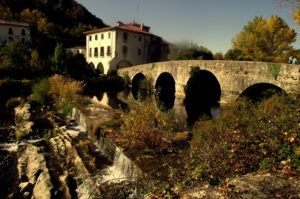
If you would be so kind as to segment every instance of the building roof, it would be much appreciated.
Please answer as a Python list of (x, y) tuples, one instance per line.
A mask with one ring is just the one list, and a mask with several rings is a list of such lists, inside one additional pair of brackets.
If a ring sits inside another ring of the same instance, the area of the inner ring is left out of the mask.
[(18, 26), (29, 27), (29, 25), (30, 24), (21, 22), (13, 21), (0, 20), (0, 24), (3, 25), (11, 25)]
[(146, 26), (145, 26), (142, 24), (135, 23), (135, 22), (127, 24), (123, 24), (123, 23), (118, 21), (117, 24), (117, 26), (103, 28), (89, 31), (83, 32), (83, 34), (87, 34), (85, 35), (91, 34), (103, 32), (111, 30), (121, 30), (133, 32), (149, 35), (154, 35), (148, 31), (146, 31), (150, 29), (150, 27)]

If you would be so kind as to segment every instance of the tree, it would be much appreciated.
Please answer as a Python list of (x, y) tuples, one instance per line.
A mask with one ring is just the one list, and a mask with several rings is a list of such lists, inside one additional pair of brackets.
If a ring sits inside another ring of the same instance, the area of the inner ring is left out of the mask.
[(237, 50), (241, 51), (241, 55), (237, 58), (244, 60), (265, 61), (273, 61), (277, 62), (282, 61), (282, 55), (293, 50), (290, 44), (296, 41), (296, 34), (294, 30), (288, 26), (286, 22), (281, 18), (275, 15), (276, 16), (271, 16), (268, 20), (262, 17), (255, 17), (252, 22), (248, 22), (248, 23), (238, 35), (232, 40), (233, 46), (233, 50)]
[(213, 57), (214, 57), (215, 60), (223, 60), (224, 58), (223, 54), (220, 52), (216, 52), (218, 53), (215, 53)]
[(32, 50), (31, 53), (30, 66), (32, 71), (41, 71), (43, 68), (42, 62), (37, 51), (36, 50)]
[(8, 41), (0, 51), (0, 68), (12, 68), (24, 70), (28, 69), (29, 63), (28, 50), (26, 46), (21, 42), (17, 40), (12, 40), (14, 41)]
[(292, 17), (297, 25), (300, 27), (300, 7), (299, 2), (300, 4), (300, 0), (278, 0), (281, 2), (286, 2), (292, 4), (290, 5), (294, 7), (297, 9), (293, 9), (293, 12)]
[(224, 57), (225, 60), (241, 60), (242, 54), (241, 50), (235, 49), (231, 49), (227, 51)]
[(188, 41), (181, 41), (179, 42), (175, 42), (175, 43), (170, 45), (170, 51), (168, 56), (169, 60), (182, 60), (201, 59), (213, 59), (213, 54), (206, 48), (202, 46), (198, 46), (198, 45), (192, 42)]
[(54, 55), (52, 59), (52, 71), (55, 73), (62, 74), (64, 72), (65, 68), (66, 52), (64, 48), (63, 47), (62, 43), (57, 43), (57, 46), (56, 44)]
[(11, 20), (13, 19), (13, 15), (9, 7), (7, 7), (0, 5), (0, 19), (5, 20)]

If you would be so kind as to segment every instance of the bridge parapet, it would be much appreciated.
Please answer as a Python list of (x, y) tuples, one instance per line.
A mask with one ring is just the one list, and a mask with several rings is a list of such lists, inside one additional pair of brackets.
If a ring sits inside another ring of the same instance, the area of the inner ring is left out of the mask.
[(261, 83), (268, 83), (276, 86), (291, 94), (295, 94), (300, 92), (300, 65), (288, 64), (273, 64), (262, 62), (236, 61), (214, 60), (183, 60), (181, 61), (173, 61), (161, 62), (146, 64), (119, 69), (118, 72), (121, 76), (128, 74), (131, 80), (139, 73), (144, 74), (148, 79), (152, 79), (153, 86), (155, 86), (156, 81), (161, 74), (166, 72), (172, 75), (175, 81), (175, 85), (176, 95), (185, 95), (184, 89), (190, 77), (190, 69), (194, 66), (199, 66), (201, 70), (205, 70), (210, 72), (215, 76), (219, 83), (221, 88), (221, 102), (226, 103), (237, 98), (242, 92), (251, 86)]

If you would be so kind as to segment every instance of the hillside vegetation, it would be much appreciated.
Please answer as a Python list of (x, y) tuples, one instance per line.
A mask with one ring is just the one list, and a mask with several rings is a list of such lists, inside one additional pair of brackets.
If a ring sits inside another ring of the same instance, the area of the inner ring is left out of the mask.
[[(30, 0), (26, 1), (20, 0), (12, 0), (8, 1), (4, 0), (0, 0), (0, 19), (26, 22), (30, 24), (32, 42), (31, 47), (38, 50), (42, 55), (46, 56), (52, 52), (57, 42), (63, 43), (65, 47), (77, 45), (84, 45), (85, 43), (84, 35), (81, 33), (84, 31), (99, 28), (106, 27), (102, 20), (91, 14), (86, 8), (79, 4), (74, 0)], [(47, 48), (43, 47), (47, 46)]]

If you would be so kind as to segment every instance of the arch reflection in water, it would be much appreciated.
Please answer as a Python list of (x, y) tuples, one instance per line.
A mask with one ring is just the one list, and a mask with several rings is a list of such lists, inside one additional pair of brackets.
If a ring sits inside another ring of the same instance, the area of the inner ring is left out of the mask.
[(194, 124), (199, 118), (202, 114), (206, 115), (210, 117), (215, 116), (215, 114), (219, 114), (219, 104), (221, 93), (221, 88), (219, 83), (216, 77), (210, 71), (202, 70), (198, 69), (194, 71), (187, 83), (185, 90), (186, 98), (185, 96), (184, 103), (185, 107), (188, 117), (188, 125)]
[(275, 94), (286, 94), (281, 88), (275, 85), (268, 83), (257, 83), (259, 84), (255, 84), (249, 87), (240, 94), (239, 98), (247, 97), (248, 98), (251, 100), (256, 101), (260, 101), (268, 98)]
[(175, 99), (175, 81), (171, 74), (166, 72), (165, 72), (161, 74), (160, 75), (157, 80), (155, 85), (156, 93), (155, 97), (158, 104), (162, 110), (168, 110), (173, 108)]

